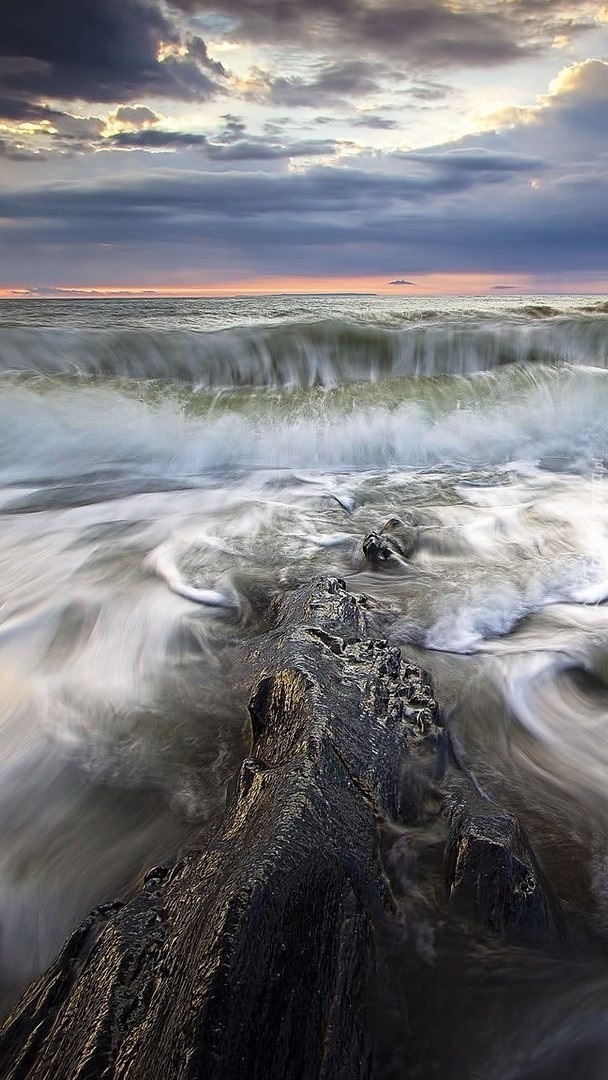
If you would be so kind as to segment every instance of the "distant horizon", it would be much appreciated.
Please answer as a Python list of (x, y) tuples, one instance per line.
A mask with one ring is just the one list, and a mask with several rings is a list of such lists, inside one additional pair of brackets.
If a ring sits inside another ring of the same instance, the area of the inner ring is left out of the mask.
[(608, 279), (589, 281), (574, 278), (566, 283), (555, 284), (545, 280), (492, 284), (500, 275), (425, 275), (419, 275), (418, 284), (395, 285), (384, 278), (336, 279), (284, 279), (274, 284), (270, 281), (222, 283), (215, 285), (142, 285), (22, 286), (0, 285), (0, 300), (132, 299), (220, 299), (280, 296), (367, 296), (390, 297), (411, 300), (433, 297), (467, 297), (568, 296), (608, 296)]
[[(399, 298), (399, 294), (373, 291), (334, 290), (302, 291), (286, 291), (278, 290), (263, 292), (192, 293), (158, 292), (98, 292), (86, 294), (66, 291), (60, 295), (42, 292), (25, 294), (19, 293), (12, 295), (0, 293), (0, 303), (47, 301), (80, 301), (85, 302), (114, 301), (203, 300), (258, 299), (274, 297), (296, 298), (301, 297), (358, 297)], [(534, 290), (530, 289), (505, 293), (489, 291), (479, 292), (419, 292), (415, 296), (402, 294), (400, 299), (459, 299), (506, 298), (514, 299), (536, 297), (579, 297), (608, 298), (608, 290)]]

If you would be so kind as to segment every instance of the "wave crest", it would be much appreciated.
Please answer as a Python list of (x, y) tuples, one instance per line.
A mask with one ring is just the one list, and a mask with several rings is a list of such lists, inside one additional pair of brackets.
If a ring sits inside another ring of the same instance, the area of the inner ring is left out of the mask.
[(608, 366), (608, 320), (602, 315), (606, 305), (598, 305), (583, 314), (555, 316), (552, 308), (526, 308), (518, 316), (499, 319), (427, 319), (398, 329), (337, 319), (210, 331), (122, 329), (86, 330), (51, 327), (5, 327), (0, 329), (0, 371), (6, 374), (64, 375), (90, 379), (104, 377), (178, 381), (205, 388), (236, 387), (334, 387), (346, 382), (376, 382), (388, 377), (476, 373), (515, 363), (564, 363)]

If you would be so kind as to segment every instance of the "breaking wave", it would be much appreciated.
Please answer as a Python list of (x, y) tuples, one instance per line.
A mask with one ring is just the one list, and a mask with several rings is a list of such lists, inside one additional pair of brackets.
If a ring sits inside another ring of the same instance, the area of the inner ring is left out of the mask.
[[(266, 397), (244, 402), (240, 393), (175, 395), (170, 387), (151, 400), (132, 385), (124, 392), (116, 384), (63, 386), (52, 379), (6, 385), (2, 396), (0, 434), (1, 476), (7, 484), (37, 483), (43, 461), (46, 483), (82, 476), (91, 477), (102, 496), (105, 483), (120, 477), (137, 486), (160, 477), (167, 485), (198, 483), (197, 478), (220, 471), (293, 468), (355, 470), (410, 468), (463, 468), (503, 465), (513, 460), (539, 462), (551, 468), (578, 468), (608, 456), (605, 416), (608, 409), (608, 373), (598, 369), (537, 367), (533, 371), (515, 368), (452, 380), (410, 385), (408, 394), (391, 393), (389, 384), (377, 389), (363, 384), (347, 397), (341, 392), (312, 391), (303, 397)], [(88, 486), (85, 497), (94, 498), (95, 489)], [(419, 384), (427, 393), (415, 392)]]
[(531, 305), (499, 318), (436, 318), (431, 311), (397, 327), (337, 319), (301, 321), (214, 330), (121, 328), (81, 329), (58, 326), (0, 326), (0, 371), (6, 374), (66, 375), (82, 378), (118, 378), (172, 380), (206, 388), (233, 387), (334, 387), (344, 382), (379, 381), (389, 377), (451, 375), (488, 371), (508, 364), (589, 364), (603, 367), (608, 365), (608, 321), (605, 304), (590, 305), (579, 313), (560, 314), (551, 306)]

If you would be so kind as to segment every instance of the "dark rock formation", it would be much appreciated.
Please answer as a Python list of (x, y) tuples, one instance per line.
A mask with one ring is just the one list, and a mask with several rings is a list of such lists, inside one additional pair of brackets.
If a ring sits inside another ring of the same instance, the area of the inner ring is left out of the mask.
[(402, 565), (411, 559), (416, 549), (417, 543), (417, 530), (413, 525), (403, 522), (400, 518), (392, 517), (384, 524), (379, 532), (370, 532), (363, 540), (363, 550), (366, 560), (375, 566), (385, 563), (391, 565)]
[(27, 990), (0, 1035), (3, 1080), (195, 1080), (362, 1080), (375, 1074), (372, 998), (379, 942), (389, 940), (398, 917), (379, 851), (379, 824), (388, 819), (413, 825), (441, 815), (446, 783), (453, 784), (444, 800), (452, 831), (446, 853), (449, 904), (459, 913), (512, 940), (555, 931), (558, 912), (523, 832), (513, 818), (483, 800), (458, 768), (427, 675), (379, 637), (386, 617), (372, 601), (349, 594), (343, 582), (331, 578), (288, 593), (274, 604), (264, 633), (254, 642), (247, 669), (255, 686), (250, 705), (252, 746), (222, 820), (205, 840), (204, 851), (152, 871), (132, 898), (99, 909), (74, 933), (51, 968)]
[(514, 817), (492, 801), (481, 796), (466, 777), (459, 777), (450, 786), (443, 806), (452, 827), (445, 854), (445, 868), (449, 907), (455, 913), (476, 920), (505, 940), (537, 944), (563, 936), (563, 928), (557, 900), (536, 859), (521, 825)]

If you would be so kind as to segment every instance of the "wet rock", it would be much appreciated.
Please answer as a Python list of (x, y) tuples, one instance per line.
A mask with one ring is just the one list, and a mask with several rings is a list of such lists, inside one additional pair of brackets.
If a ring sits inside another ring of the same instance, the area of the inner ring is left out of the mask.
[(404, 522), (400, 517), (391, 517), (383, 526), (380, 533), (386, 538), (405, 559), (410, 559), (416, 550), (417, 542), (417, 530), (415, 526), (412, 522)]
[(451, 830), (444, 861), (449, 908), (454, 914), (472, 919), (507, 941), (537, 944), (563, 937), (565, 932), (558, 902), (548, 881), (534, 854), (524, 829), (514, 817), (493, 801), (480, 795), (468, 779), (461, 776), (451, 782), (444, 804), (444, 811), (450, 822)]
[(481, 797), (457, 764), (428, 675), (381, 635), (390, 617), (372, 600), (349, 593), (343, 580), (329, 577), (275, 599), (242, 667), (244, 685), (254, 686), (250, 702), (251, 748), (236, 780), (223, 817), (201, 843), (201, 849), (170, 866), (154, 868), (133, 896), (93, 912), (69, 940), (49, 970), (30, 986), (0, 1032), (2, 1080), (158, 1080), (370, 1080), (377, 1075), (373, 999), (382, 942), (402, 941), (404, 929), (381, 861), (379, 831), (385, 821), (405, 822), (411, 828), (448, 817), (451, 829), (445, 860), (449, 906), (456, 914), (477, 920), (485, 930), (514, 940), (546, 938), (558, 927), (557, 905), (516, 819)]
[(5, 1026), (0, 1042), (5, 1080), (54, 1076), (181, 1080), (196, 1077), (258, 1080), (358, 1080), (372, 1075), (372, 1045), (368, 1009), (375, 950), (374, 926), (393, 918), (393, 904), (379, 855), (377, 821), (401, 814), (401, 762), (408, 757), (409, 743), (433, 735), (437, 710), (423, 673), (383, 640), (368, 639), (380, 616), (373, 603), (349, 594), (340, 579), (330, 579), (289, 594), (275, 606), (272, 624), (253, 646), (251, 663), (257, 680), (250, 705), (252, 745), (223, 820), (200, 853), (150, 873), (141, 890), (126, 902), (95, 911), (67, 944), (47, 973), (30, 987)]
[(379, 532), (371, 532), (363, 539), (363, 552), (368, 562), (377, 567), (384, 563), (396, 565), (407, 563), (412, 557), (416, 549), (417, 541), (417, 530), (412, 525), (404, 523), (400, 518), (393, 517), (386, 522)]
[(394, 552), (391, 546), (382, 535), (375, 532), (372, 532), (365, 537), (362, 545), (364, 555), (368, 562), (375, 566), (394, 557)]

